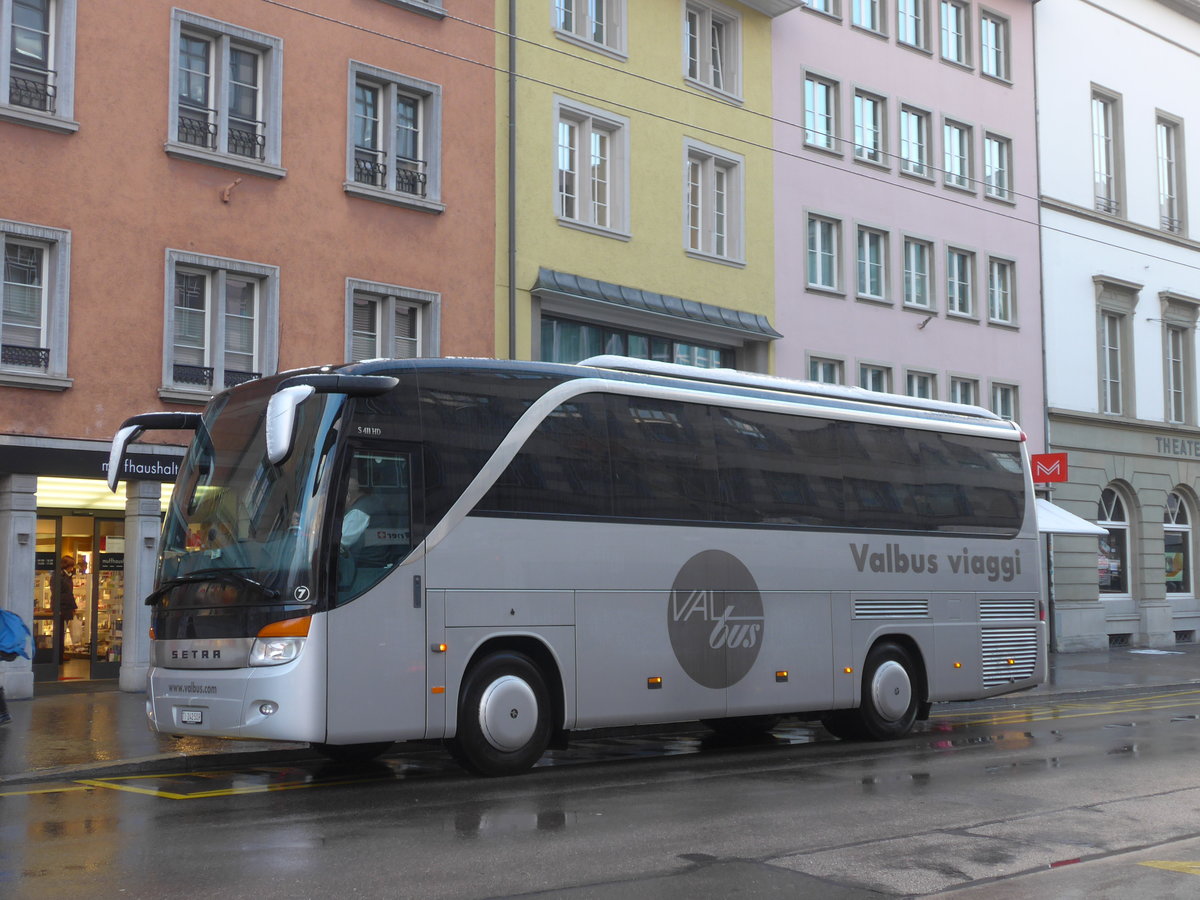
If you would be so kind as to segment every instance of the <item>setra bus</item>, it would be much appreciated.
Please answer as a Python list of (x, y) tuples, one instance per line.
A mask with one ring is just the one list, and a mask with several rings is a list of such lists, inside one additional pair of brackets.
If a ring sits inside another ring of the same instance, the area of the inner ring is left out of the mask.
[(152, 728), (163, 733), (308, 742), (336, 760), (370, 759), (396, 741), (440, 739), (469, 770), (490, 775), (521, 772), (576, 730), (699, 720), (721, 733), (764, 731), (786, 714), (819, 721), (838, 738), (882, 739), (901, 737), (939, 701), (976, 699), (1035, 686), (1046, 677), (1045, 640), (1035, 508), (1024, 436), (1017, 426), (979, 408), (753, 374), (605, 356), (575, 365), (452, 359), (384, 360), (287, 372), (239, 385), (214, 396), (203, 413), (151, 413), (127, 419), (114, 439), (108, 473), (114, 486), (126, 446), (146, 429), (194, 431), (164, 521), (152, 605), (148, 710)]

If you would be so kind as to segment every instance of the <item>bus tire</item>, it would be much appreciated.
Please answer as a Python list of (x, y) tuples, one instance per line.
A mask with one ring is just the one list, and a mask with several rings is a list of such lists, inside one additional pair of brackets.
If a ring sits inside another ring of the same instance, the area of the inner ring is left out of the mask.
[(766, 714), (767, 715), (744, 716), (708, 719), (701, 720), (702, 724), (721, 737), (733, 739), (758, 736), (768, 732), (777, 725), (782, 716)]
[(921, 693), (922, 682), (909, 651), (897, 643), (885, 641), (875, 645), (868, 655), (864, 666), (861, 705), (857, 711), (862, 736), (874, 740), (889, 740), (905, 736), (911, 731), (923, 700)]
[(544, 677), (536, 665), (522, 653), (507, 651), (490, 654), (472, 667), (464, 681), (460, 696), (457, 733), (450, 743), (451, 754), (463, 766), (474, 773), (487, 776), (516, 774), (532, 767), (547, 749), (552, 732), (550, 698)]
[(389, 741), (378, 742), (347, 744), (339, 744), (313, 743), (311, 747), (333, 762), (350, 765), (364, 764), (375, 759), (391, 747), (393, 742)]

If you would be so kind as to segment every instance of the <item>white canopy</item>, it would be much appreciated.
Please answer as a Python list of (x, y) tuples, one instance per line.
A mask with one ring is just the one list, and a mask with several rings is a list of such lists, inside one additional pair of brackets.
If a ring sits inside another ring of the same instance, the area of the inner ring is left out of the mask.
[(1106, 535), (1107, 530), (1041, 498), (1036, 498), (1036, 509), (1039, 532), (1054, 534), (1093, 535)]

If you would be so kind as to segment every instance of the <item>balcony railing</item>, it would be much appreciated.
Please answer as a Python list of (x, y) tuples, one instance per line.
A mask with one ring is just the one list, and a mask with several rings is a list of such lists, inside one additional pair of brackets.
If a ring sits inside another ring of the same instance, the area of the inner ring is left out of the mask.
[(380, 155), (372, 151), (356, 148), (354, 176), (355, 182), (380, 187), (387, 187), (387, 165), (383, 163)]
[(1161, 225), (1162, 229), (1171, 233), (1178, 234), (1182, 233), (1182, 221), (1180, 218), (1163, 215), (1161, 218)]
[(215, 150), (217, 145), (217, 128), (215, 120), (216, 111), (211, 109), (192, 107), (181, 107), (178, 119), (178, 141), (182, 143), (205, 148)]
[(173, 369), (173, 376), (175, 384), (188, 385), (194, 385), (206, 387), (211, 387), (213, 379), (213, 367), (208, 367), (179, 364), (174, 364)]
[[(174, 364), (173, 369), (174, 382), (178, 385), (192, 385), (211, 388), (213, 384), (214, 372), (213, 367), (208, 367), (180, 364)], [(224, 373), (223, 385), (226, 389), (261, 377), (261, 373), (232, 370), (227, 369)]]
[(22, 74), (17, 74), (18, 67), (14, 65), (10, 77), (10, 104), (50, 113), (56, 113), (56, 88), (54, 84), (56, 72), (52, 70), (42, 70), (21, 68)]
[(1119, 215), (1120, 211), (1120, 205), (1118, 200), (1113, 197), (1098, 194), (1095, 198), (1095, 210), (1112, 215)]
[(48, 369), (50, 357), (50, 348), (44, 348), (5, 344), (0, 346), (0, 361), (3, 365), (25, 367), (44, 371)]
[(426, 193), (427, 178), (424, 161), (407, 159), (398, 157), (396, 161), (396, 191), (424, 197)]
[(261, 373), (257, 372), (247, 372), (231, 370), (226, 370), (224, 374), (224, 387), (229, 388), (261, 377)]
[(265, 123), (257, 120), (231, 119), (229, 124), (228, 141), (228, 153), (260, 160), (265, 159)]

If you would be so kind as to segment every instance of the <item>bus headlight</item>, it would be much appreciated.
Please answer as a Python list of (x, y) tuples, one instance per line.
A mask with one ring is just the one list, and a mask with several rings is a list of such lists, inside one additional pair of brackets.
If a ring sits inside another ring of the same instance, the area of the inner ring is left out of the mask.
[(259, 637), (255, 639), (250, 652), (249, 661), (249, 666), (269, 666), (280, 665), (292, 661), (298, 657), (305, 642), (305, 638), (287, 637), (273, 637), (267, 638)]
[(259, 631), (252, 646), (249, 657), (249, 666), (271, 666), (284, 664), (295, 660), (299, 655), (304, 645), (311, 623), (311, 615), (299, 618), (278, 621), (266, 626)]

